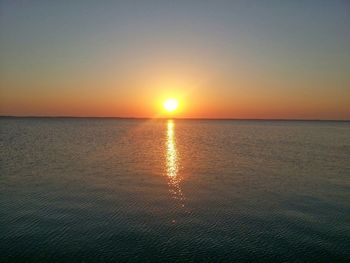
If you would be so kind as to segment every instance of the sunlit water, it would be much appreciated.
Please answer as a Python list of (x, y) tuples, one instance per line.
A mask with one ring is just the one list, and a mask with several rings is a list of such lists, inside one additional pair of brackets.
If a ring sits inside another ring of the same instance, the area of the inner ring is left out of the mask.
[(350, 124), (345, 122), (209, 121), (162, 120), (72, 119), (4, 119), (0, 120), (0, 261), (43, 262), (109, 262), (167, 262), (171, 261), (220, 262), (350, 262)]

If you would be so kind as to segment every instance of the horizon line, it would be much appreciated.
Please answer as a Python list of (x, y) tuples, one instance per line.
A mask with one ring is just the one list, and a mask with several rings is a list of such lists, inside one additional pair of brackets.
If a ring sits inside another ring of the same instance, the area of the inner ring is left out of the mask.
[(234, 121), (318, 121), (349, 122), (350, 119), (309, 119), (287, 118), (209, 118), (201, 117), (197, 118), (189, 117), (131, 117), (109, 116), (72, 116), (66, 115), (68, 116), (62, 115), (53, 116), (47, 115), (49, 116), (41, 115), (24, 115), (26, 116), (18, 115), (0, 115), (0, 118), (67, 118), (84, 119), (82, 118), (91, 119), (126, 119), (142, 120), (157, 119), (162, 120), (166, 119), (189, 120), (201, 120), (226, 121), (230, 120)]

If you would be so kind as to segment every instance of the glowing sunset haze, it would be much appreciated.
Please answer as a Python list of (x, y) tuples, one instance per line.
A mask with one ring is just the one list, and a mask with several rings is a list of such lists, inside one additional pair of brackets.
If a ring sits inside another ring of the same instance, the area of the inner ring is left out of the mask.
[(257, 118), (300, 119), (350, 119), (350, 27), (349, 5), (348, 1), (117, 1), (105, 2), (93, 1), (55, 2), (47, 3), (39, 1), (0, 1), (1, 62), (0, 115), (39, 116), (105, 116), (128, 117), (158, 117), (164, 115), (163, 102), (170, 97), (178, 98), (182, 106), (172, 115), (187, 118)]

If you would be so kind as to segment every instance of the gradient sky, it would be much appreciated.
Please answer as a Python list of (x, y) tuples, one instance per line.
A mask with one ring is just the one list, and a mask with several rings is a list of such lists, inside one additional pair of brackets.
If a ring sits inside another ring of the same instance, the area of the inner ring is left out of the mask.
[(350, 2), (346, 0), (284, 1), (248, 1), (221, 0), (135, 1), (6, 1), (0, 0), (0, 61), (1, 65), (0, 115), (43, 115), (149, 117), (162, 115), (161, 102), (167, 97), (179, 97), (181, 104), (177, 117), (232, 118), (287, 118), (320, 119), (350, 119)]

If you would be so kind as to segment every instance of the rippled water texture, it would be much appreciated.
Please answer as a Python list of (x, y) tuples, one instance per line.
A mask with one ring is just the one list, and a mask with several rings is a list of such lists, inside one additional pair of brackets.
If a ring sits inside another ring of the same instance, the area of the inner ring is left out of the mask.
[(77, 262), (111, 261), (122, 262), (167, 262), (171, 261), (222, 262), (252, 261), (257, 262), (350, 262), (350, 124), (345, 122), (220, 121), (84, 119), (2, 118), (0, 122), (0, 183), (0, 261)]

